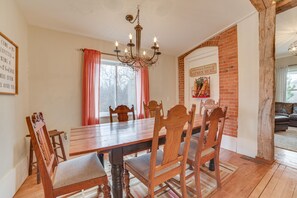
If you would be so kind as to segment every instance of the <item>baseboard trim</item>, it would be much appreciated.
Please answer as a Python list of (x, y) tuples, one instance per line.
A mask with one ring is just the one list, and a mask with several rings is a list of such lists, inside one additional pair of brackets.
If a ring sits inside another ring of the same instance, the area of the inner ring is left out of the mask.
[(235, 152), (237, 152), (237, 138), (235, 137), (230, 136), (226, 135), (223, 135), (221, 143), (221, 147), (228, 150)]
[(14, 168), (10, 169), (4, 177), (0, 178), (0, 194), (2, 198), (9, 198), (13, 197), (16, 192), (23, 183), (27, 177), (28, 175), (28, 170), (27, 157), (22, 158), (20, 161)]

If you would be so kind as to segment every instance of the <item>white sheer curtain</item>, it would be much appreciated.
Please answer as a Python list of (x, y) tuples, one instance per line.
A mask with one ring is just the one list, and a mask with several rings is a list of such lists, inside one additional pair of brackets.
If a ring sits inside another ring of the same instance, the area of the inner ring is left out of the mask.
[(277, 103), (278, 102), (285, 102), (286, 100), (286, 92), (287, 78), (288, 66), (283, 66), (279, 67), (276, 67), (276, 73), (275, 77), (276, 87), (276, 93), (275, 93)]

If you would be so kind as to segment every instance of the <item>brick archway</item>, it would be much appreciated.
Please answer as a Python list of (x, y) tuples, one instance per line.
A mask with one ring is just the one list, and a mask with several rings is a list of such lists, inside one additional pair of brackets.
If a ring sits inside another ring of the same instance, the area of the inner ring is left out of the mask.
[(194, 51), (200, 48), (213, 46), (217, 46), (219, 50), (219, 79), (220, 101), (222, 105), (228, 106), (228, 116), (229, 118), (225, 125), (224, 134), (230, 136), (237, 137), (238, 121), (238, 57), (237, 26), (233, 26), (216, 36), (189, 51), (178, 57), (178, 62), (179, 102), (180, 104), (184, 104), (184, 82), (185, 77), (184, 66), (184, 61), (185, 57)]

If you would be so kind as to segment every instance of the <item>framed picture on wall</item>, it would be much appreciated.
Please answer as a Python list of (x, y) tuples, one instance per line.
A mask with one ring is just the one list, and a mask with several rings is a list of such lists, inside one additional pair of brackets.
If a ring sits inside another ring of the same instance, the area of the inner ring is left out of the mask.
[(1, 32), (0, 33), (0, 94), (7, 94), (14, 95), (18, 94), (18, 46), (11, 40)]
[(199, 77), (199, 78), (194, 80), (194, 85), (192, 89), (192, 97), (195, 98), (209, 98), (210, 96), (210, 77)]

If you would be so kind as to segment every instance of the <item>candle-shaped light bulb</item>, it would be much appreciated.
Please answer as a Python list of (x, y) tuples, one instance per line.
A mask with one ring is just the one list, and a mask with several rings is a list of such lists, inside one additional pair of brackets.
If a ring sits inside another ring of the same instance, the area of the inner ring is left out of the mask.
[(129, 39), (132, 40), (132, 34), (130, 32), (129, 37)]
[(117, 48), (118, 46), (118, 42), (116, 40), (115, 45)]
[(145, 56), (146, 55), (146, 51), (143, 51), (143, 55)]
[(158, 42), (157, 41), (157, 38), (155, 36), (154, 38), (154, 43)]
[(126, 47), (124, 51), (126, 53), (128, 53), (128, 51)]
[(156, 44), (156, 47), (159, 48), (159, 44)]

